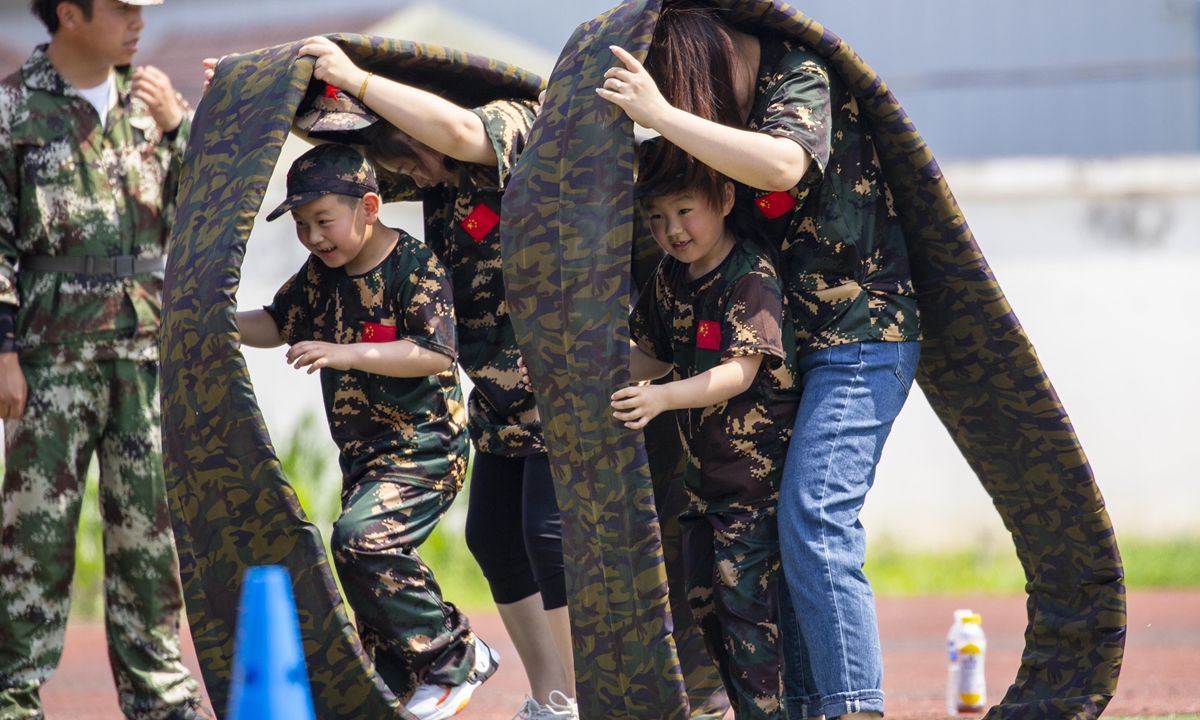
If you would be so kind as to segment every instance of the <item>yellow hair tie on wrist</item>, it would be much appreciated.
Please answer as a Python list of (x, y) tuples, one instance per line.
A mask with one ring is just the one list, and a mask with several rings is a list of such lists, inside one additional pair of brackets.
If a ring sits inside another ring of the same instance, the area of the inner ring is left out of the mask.
[(368, 84), (370, 79), (374, 73), (369, 71), (366, 76), (358, 94), (357, 98), (360, 102), (364, 102), (363, 101)]

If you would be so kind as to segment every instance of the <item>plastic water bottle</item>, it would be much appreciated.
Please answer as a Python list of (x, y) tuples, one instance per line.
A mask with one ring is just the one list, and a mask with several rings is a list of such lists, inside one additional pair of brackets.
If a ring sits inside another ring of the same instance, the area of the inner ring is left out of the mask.
[(952, 716), (958, 715), (959, 699), (959, 685), (960, 669), (958, 649), (960, 632), (963, 624), (963, 619), (974, 614), (970, 609), (959, 609), (954, 612), (953, 622), (948, 632), (947, 638), (948, 675), (946, 694), (947, 713)]
[(958, 703), (957, 712), (962, 713), (980, 713), (984, 711), (987, 701), (985, 670), (986, 639), (981, 624), (980, 614), (971, 614), (963, 618), (958, 638), (957, 651), (959, 668), (958, 689)]

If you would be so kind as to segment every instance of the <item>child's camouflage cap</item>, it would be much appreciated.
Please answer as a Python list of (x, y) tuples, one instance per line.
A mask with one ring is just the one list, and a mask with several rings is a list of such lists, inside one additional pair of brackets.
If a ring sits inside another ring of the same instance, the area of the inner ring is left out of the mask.
[(359, 152), (348, 146), (337, 144), (325, 144), (308, 151), (293, 163), (287, 175), (287, 199), (267, 216), (267, 221), (273, 221), (283, 214), (302, 206), (325, 195), (334, 193), (360, 198), (371, 192), (378, 193), (378, 185), (372, 166)]

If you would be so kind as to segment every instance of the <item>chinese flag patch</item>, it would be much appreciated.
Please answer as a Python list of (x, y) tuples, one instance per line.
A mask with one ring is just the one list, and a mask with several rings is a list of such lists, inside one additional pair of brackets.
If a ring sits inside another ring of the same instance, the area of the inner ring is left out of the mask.
[(370, 322), (364, 322), (363, 342), (368, 343), (379, 343), (394, 342), (396, 339), (397, 328), (393, 326), (378, 324)]
[(477, 242), (481, 242), (500, 222), (500, 216), (484, 204), (479, 204), (461, 223), (461, 228)]
[(327, 84), (325, 91), (325, 98), (328, 99), (339, 100), (339, 91), (337, 87)]
[(757, 199), (756, 204), (762, 213), (769, 219), (773, 220), (791, 211), (797, 205), (796, 201), (788, 191), (778, 191)]
[(698, 349), (711, 350), (720, 350), (721, 344), (721, 328), (719, 323), (710, 321), (700, 321), (696, 338), (696, 346)]

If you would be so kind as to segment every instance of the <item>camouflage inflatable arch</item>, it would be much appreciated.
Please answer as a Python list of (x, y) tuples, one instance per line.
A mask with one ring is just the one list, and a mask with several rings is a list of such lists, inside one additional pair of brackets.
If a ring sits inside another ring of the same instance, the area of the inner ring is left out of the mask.
[[(620, 108), (596, 96), (604, 71), (618, 63), (608, 48), (618, 44), (644, 60), (663, 0), (631, 0), (579, 28), (563, 50), (550, 81), (548, 97), (504, 199), (507, 295), (523, 354), (533, 371), (563, 517), (582, 718), (685, 718), (688, 709), (670, 634), (666, 588), (647, 458), (641, 434), (625, 430), (611, 418), (608, 400), (613, 388), (627, 381), (628, 311), (635, 260), (645, 256), (645, 236), (634, 229), (632, 124)], [(923, 318), (925, 339), (917, 381), (1000, 512), (1026, 573), (1029, 623), (1017, 679), (987, 718), (1097, 718), (1113, 695), (1122, 659), (1126, 620), (1122, 565), (1104, 503), (1069, 419), (968, 227), (930, 151), (883, 81), (840, 38), (780, 0), (705, 0), (727, 11), (731, 24), (753, 33), (776, 33), (799, 41), (827, 59), (853, 92), (871, 124), (884, 172), (902, 218)]]
[[(375, 672), (346, 613), (317, 529), (307, 520), (281, 470), (256, 401), (240, 346), (234, 304), (245, 247), (273, 170), (311, 79), (312, 60), (296, 60), (300, 42), (224, 59), (197, 112), (182, 175), (165, 289), (161, 346), (165, 470), (189, 622), (210, 698), (218, 713), (224, 714), (230, 677), (238, 594), (245, 567), (279, 563), (291, 572), (317, 717), (351, 719), (412, 718)], [(444, 48), (393, 40), (346, 35), (333, 37), (359, 65), (382, 76), (439, 91), (462, 105), (476, 106), (501, 97), (536, 98), (543, 86), (541, 78), (506, 64)]]

